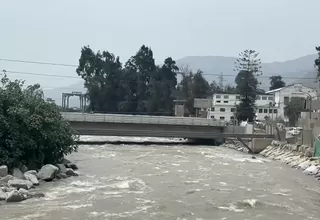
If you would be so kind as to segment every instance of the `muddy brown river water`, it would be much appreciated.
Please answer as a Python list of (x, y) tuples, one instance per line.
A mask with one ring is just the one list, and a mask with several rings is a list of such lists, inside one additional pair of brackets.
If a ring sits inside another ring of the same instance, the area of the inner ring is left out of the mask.
[(79, 166), (79, 177), (42, 184), (38, 189), (46, 194), (45, 198), (27, 200), (23, 202), (14, 204), (5, 204), (0, 207), (0, 220), (61, 220), (105, 220), (124, 219), (141, 220), (145, 219), (174, 220), (246, 220), (299, 220), (308, 219), (313, 220), (320, 219), (320, 182), (302, 173), (278, 162), (268, 160), (264, 158), (251, 159), (251, 156), (232, 150), (220, 147), (176, 145), (171, 146), (161, 145), (117, 145), (107, 144), (100, 146), (81, 146), (79, 152), (72, 154), (69, 158)]

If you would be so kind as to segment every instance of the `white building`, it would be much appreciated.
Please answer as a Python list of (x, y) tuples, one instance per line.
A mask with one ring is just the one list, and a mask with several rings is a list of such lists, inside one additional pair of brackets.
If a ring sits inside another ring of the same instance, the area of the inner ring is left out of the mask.
[[(236, 107), (240, 102), (240, 94), (214, 94), (213, 96), (212, 103), (212, 108), (208, 110), (208, 114), (207, 116), (208, 118), (212, 118), (220, 120), (228, 120), (226, 121), (233, 120), (235, 117), (236, 111)], [(273, 117), (275, 118), (279, 110), (275, 107), (271, 107), (270, 109), (270, 102), (273, 103), (274, 97), (273, 95), (258, 95), (256, 101), (256, 113), (257, 119), (261, 120), (265, 120), (266, 115), (267, 116), (271, 118)]]
[(317, 99), (317, 91), (311, 88), (304, 86), (301, 84), (293, 84), (277, 89), (266, 92), (266, 94), (269, 94), (274, 96), (275, 103), (275, 107), (279, 108), (279, 116), (285, 118), (284, 113), (284, 107), (289, 103), (291, 98), (294, 97), (298, 97), (306, 99), (310, 99), (310, 98), (314, 100)]
[[(256, 107), (256, 119), (261, 120), (265, 120), (266, 116), (271, 119), (275, 119), (279, 117), (285, 118), (284, 115), (284, 108), (289, 102), (292, 97), (297, 97), (306, 98), (311, 97), (315, 99), (318, 93), (313, 89), (304, 86), (300, 84), (293, 84), (285, 87), (274, 90), (269, 91), (262, 95), (258, 95), (255, 103)], [(212, 108), (208, 110), (207, 117), (216, 119), (225, 120), (229, 121), (235, 119), (236, 107), (240, 101), (240, 94), (214, 94), (212, 101)], [(272, 104), (270, 108), (270, 103)]]

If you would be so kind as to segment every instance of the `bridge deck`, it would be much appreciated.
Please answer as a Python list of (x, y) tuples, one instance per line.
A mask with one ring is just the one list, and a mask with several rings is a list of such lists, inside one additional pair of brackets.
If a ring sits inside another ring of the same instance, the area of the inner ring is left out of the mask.
[(126, 123), (139, 124), (152, 124), (175, 125), (185, 125), (202, 126), (221, 127), (225, 127), (226, 123), (222, 121), (214, 121), (211, 119), (202, 118), (182, 117), (159, 116), (137, 115), (133, 115), (111, 114), (91, 114), (83, 113), (63, 112), (62, 115), (66, 120), (72, 122), (96, 122), (117, 123), (121, 123), (128, 124)]

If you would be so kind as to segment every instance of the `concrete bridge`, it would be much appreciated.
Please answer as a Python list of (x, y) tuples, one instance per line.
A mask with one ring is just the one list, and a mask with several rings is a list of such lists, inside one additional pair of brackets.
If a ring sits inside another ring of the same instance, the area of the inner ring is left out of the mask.
[(252, 134), (252, 132), (248, 131), (247, 127), (233, 126), (228, 126), (224, 121), (213, 121), (212, 119), (200, 118), (177, 117), (159, 116), (135, 115), (107, 114), (95, 114), (79, 113), (63, 112), (62, 115), (80, 135), (120, 136), (153, 137), (186, 138), (193, 139), (220, 139), (229, 137), (242, 138), (270, 138), (275, 135), (256, 134)]

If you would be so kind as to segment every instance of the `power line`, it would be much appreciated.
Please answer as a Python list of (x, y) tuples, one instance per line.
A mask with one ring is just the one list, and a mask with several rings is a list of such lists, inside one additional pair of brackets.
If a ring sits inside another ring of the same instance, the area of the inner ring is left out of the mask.
[(24, 60), (20, 60), (10, 59), (0, 58), (0, 61), (10, 62), (23, 63), (33, 64), (46, 65), (60, 66), (69, 67), (78, 67), (78, 65), (72, 64), (55, 63), (49, 62), (33, 61)]
[[(43, 65), (61, 66), (66, 67), (78, 67), (78, 65), (74, 64), (57, 63), (49, 62), (36, 61), (22, 60), (12, 59), (0, 58), (0, 61), (8, 62), (25, 63)], [(55, 77), (70, 78), (79, 78), (77, 77), (68, 76), (64, 76), (53, 74), (48, 74), (34, 73), (30, 73), (14, 71), (7, 71), (7, 72), (23, 74), (32, 75), (43, 75)], [(317, 79), (316, 77), (312, 78), (292, 77), (288, 76), (284, 76), (281, 78), (294, 79)], [(271, 75), (262, 75), (257, 78), (268, 78), (275, 75), (279, 75), (279, 73), (275, 73)], [(203, 72), (202, 75), (215, 76), (221, 76), (221, 74), (207, 73)], [(223, 77), (235, 77), (238, 75), (236, 74), (231, 74), (227, 75), (223, 75)]]
[[(53, 77), (68, 78), (81, 79), (80, 77), (72, 76), (67, 76), (55, 74), (46, 74), (42, 73), (28, 72), (17, 71), (9, 70), (3, 70), (3, 72), (8, 73), (20, 74), (29, 75), (35, 75), (40, 76)], [(293, 77), (289, 76), (287, 77), (285, 76), (281, 78), (292, 79), (304, 79), (315, 80), (318, 78), (314, 77), (312, 78), (298, 77)], [(207, 73), (203, 73), (203, 75), (216, 76), (221, 76), (221, 74)], [(267, 75), (267, 76), (262, 75), (257, 78), (267, 78), (271, 77), (271, 75)], [(227, 76), (228, 77), (235, 77), (238, 75), (223, 75), (223, 77)]]

